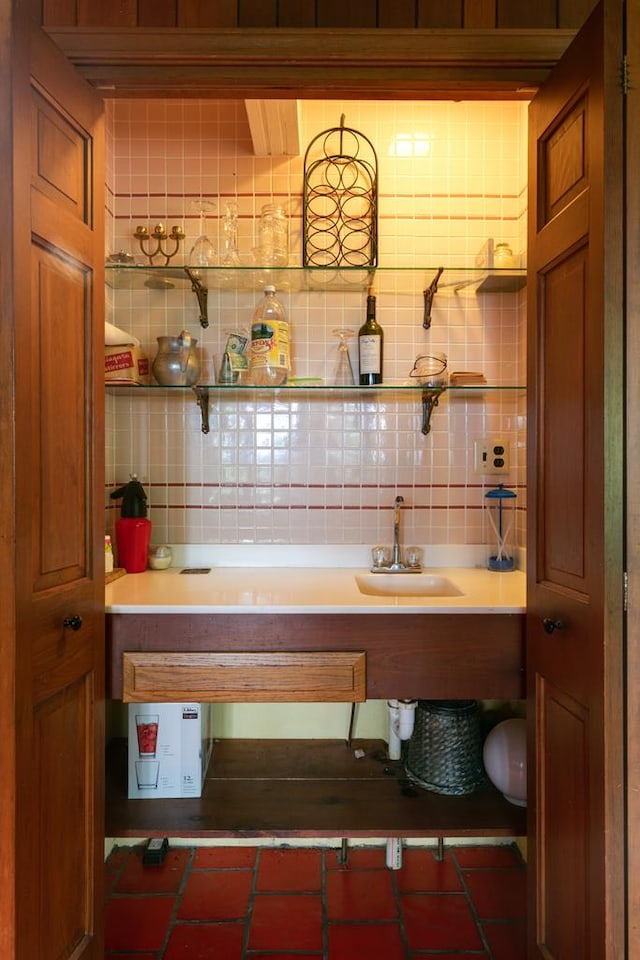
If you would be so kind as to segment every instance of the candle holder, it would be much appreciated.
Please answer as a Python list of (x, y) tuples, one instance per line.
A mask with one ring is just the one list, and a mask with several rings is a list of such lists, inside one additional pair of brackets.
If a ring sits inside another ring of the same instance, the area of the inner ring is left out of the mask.
[[(146, 226), (137, 226), (133, 236), (138, 240), (141, 252), (149, 261), (152, 266), (156, 256), (162, 256), (164, 260), (164, 266), (168, 265), (171, 259), (175, 256), (179, 249), (181, 241), (186, 237), (182, 227), (174, 226), (168, 235), (162, 223), (157, 223), (151, 234)], [(165, 242), (173, 242), (174, 247), (171, 252), (164, 246)]]

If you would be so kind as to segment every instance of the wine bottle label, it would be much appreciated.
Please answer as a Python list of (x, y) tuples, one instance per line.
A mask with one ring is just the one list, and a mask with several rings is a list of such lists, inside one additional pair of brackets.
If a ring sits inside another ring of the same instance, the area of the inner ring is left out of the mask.
[(361, 335), (359, 338), (359, 363), (360, 374), (381, 374), (381, 337), (377, 334), (370, 335)]

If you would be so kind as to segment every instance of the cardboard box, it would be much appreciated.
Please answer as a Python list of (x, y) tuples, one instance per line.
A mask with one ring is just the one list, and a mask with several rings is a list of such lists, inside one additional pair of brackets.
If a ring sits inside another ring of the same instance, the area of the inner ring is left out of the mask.
[(105, 346), (105, 383), (112, 383), (148, 385), (150, 378), (150, 367), (148, 358), (139, 347), (129, 344)]
[(213, 746), (211, 722), (212, 712), (210, 704), (188, 703), (134, 703), (128, 705), (128, 798), (139, 799), (201, 797), (205, 777)]

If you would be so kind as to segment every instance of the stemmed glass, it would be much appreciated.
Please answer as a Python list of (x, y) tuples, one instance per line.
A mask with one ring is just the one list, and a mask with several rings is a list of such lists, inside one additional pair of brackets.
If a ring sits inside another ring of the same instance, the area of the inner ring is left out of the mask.
[(237, 221), (238, 215), (237, 202), (233, 200), (227, 200), (225, 203), (225, 215), (222, 222), (223, 228), (224, 244), (224, 248), (221, 260), (222, 266), (235, 267), (240, 266), (240, 258), (238, 250), (237, 229)]
[(353, 336), (354, 330), (345, 328), (337, 328), (332, 331), (333, 335), (339, 338), (337, 361), (333, 381), (333, 385), (338, 386), (351, 386), (355, 385), (355, 379), (349, 353), (348, 341)]
[(194, 243), (189, 253), (188, 266), (201, 267), (211, 266), (215, 264), (217, 256), (215, 246), (206, 233), (206, 217), (207, 213), (215, 212), (217, 205), (216, 201), (208, 200), (201, 198), (197, 201), (194, 201), (194, 206), (200, 214), (200, 234)]

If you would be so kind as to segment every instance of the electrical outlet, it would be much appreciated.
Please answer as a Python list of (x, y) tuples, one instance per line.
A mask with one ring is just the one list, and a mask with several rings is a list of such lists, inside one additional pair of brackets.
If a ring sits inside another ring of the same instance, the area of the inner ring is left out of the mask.
[(503, 475), (508, 473), (510, 469), (510, 463), (509, 444), (505, 439), (497, 437), (474, 440), (474, 469), (477, 474), (490, 475)]

